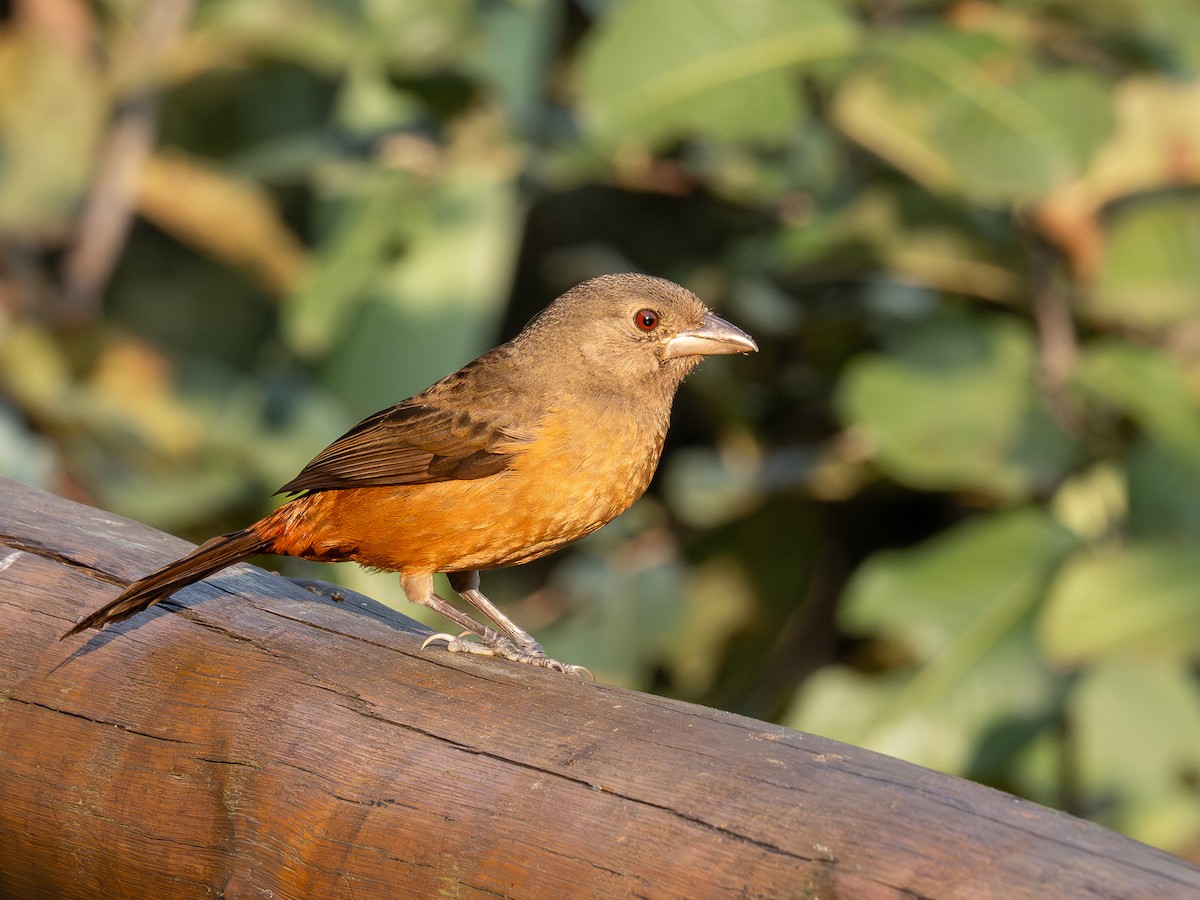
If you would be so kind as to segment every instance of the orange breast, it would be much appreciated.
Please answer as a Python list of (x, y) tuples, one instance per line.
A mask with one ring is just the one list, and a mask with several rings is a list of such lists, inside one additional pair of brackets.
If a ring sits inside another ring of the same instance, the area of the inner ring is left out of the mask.
[(629, 507), (647, 488), (661, 453), (665, 427), (613, 414), (581, 423), (576, 416), (548, 415), (529, 448), (516, 455), (509, 470), (485, 478), (418, 485), (331, 490), (295, 499), (259, 523), (263, 534), (274, 536), (274, 552), (328, 561), (352, 559), (364, 565), (411, 574), (501, 567), (536, 559), (600, 527)]

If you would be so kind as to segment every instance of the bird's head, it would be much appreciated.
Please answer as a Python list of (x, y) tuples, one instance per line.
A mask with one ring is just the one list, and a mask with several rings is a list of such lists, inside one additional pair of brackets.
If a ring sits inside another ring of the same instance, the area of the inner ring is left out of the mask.
[(561, 357), (578, 354), (583, 376), (625, 393), (654, 385), (671, 394), (704, 356), (757, 351), (757, 345), (749, 335), (709, 311), (694, 293), (668, 280), (637, 274), (617, 274), (595, 277), (567, 291), (530, 323), (520, 338), (553, 347)]

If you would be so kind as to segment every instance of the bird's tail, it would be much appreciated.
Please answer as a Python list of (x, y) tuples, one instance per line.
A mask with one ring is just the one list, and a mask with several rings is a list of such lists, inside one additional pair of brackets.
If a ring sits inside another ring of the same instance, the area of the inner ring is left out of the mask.
[(111, 623), (118, 622), (146, 609), (180, 589), (252, 555), (268, 551), (271, 541), (250, 528), (214, 537), (188, 555), (131, 584), (117, 597), (108, 604), (85, 617), (62, 635), (60, 639), (76, 634), (90, 628), (101, 628)]

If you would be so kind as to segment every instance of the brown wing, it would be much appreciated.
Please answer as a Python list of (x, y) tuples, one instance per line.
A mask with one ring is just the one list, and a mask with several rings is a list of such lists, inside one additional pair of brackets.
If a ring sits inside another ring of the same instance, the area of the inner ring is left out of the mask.
[(429, 483), (439, 481), (476, 479), (506, 470), (512, 457), (530, 437), (464, 411), (453, 411), (421, 403), (416, 398), (368, 417), (316, 456), (296, 477), (279, 489), (278, 494), (345, 488)]

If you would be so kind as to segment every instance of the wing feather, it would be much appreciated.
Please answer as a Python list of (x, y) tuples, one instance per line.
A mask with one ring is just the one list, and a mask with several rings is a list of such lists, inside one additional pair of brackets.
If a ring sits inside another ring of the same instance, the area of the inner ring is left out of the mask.
[(442, 481), (477, 479), (506, 470), (513, 455), (532, 439), (528, 435), (461, 410), (452, 410), (422, 402), (418, 397), (368, 417), (322, 451), (276, 493), (293, 493), (357, 487), (420, 484)]

